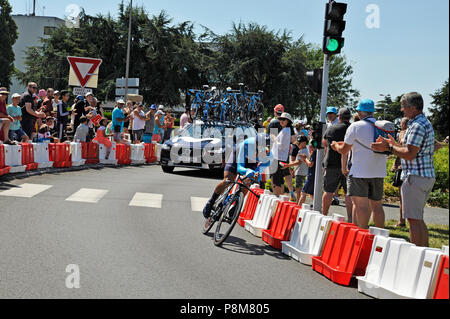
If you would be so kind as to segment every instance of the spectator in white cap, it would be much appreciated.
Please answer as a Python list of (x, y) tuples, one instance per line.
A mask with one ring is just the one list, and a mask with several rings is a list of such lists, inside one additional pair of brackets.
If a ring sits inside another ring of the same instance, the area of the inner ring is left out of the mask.
[(373, 212), (373, 220), (376, 228), (384, 228), (385, 216), (382, 204), (383, 194), (384, 179), (387, 175), (387, 171), (386, 164), (387, 160), (386, 155), (373, 152), (370, 147), (373, 142), (374, 136), (374, 129), (373, 124), (369, 120), (373, 120), (373, 116), (375, 111), (375, 104), (371, 99), (361, 100), (357, 108), (358, 116), (361, 120), (350, 125), (347, 130), (344, 140), (340, 142), (334, 141), (331, 144), (331, 148), (342, 155), (346, 154), (352, 149), (352, 163), (347, 184), (348, 190), (348, 195), (351, 197), (353, 205), (353, 222), (362, 229), (367, 229), (371, 215), (371, 207)]
[(9, 136), (8, 136), (11, 141), (17, 141), (26, 143), (29, 139), (28, 135), (25, 133), (21, 127), (22, 111), (18, 104), (19, 104), (21, 96), (20, 94), (14, 93), (11, 98), (12, 104), (7, 107), (7, 111), (8, 115), (12, 117), (15, 121), (10, 124), (9, 131)]
[(127, 143), (126, 141), (122, 139), (122, 134), (124, 123), (128, 120), (128, 116), (125, 116), (122, 110), (123, 109), (125, 105), (125, 101), (123, 99), (119, 99), (116, 103), (116, 107), (114, 109), (112, 113), (112, 125), (114, 136), (114, 141), (118, 143), (124, 144), (128, 144)]

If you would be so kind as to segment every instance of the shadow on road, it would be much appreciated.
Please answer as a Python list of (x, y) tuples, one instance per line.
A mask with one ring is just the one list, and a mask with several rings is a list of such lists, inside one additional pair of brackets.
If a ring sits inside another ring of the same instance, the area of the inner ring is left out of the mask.
[(19, 186), (4, 182), (0, 182), (0, 191), (8, 190), (12, 188), (18, 188)]
[[(246, 240), (230, 235), (222, 245), (221, 248), (225, 250), (237, 253), (249, 255), (263, 255), (267, 254), (278, 259), (289, 260), (291, 259), (279, 251), (275, 249), (268, 245), (260, 245), (248, 243)], [(212, 238), (214, 233), (209, 233), (207, 236)]]

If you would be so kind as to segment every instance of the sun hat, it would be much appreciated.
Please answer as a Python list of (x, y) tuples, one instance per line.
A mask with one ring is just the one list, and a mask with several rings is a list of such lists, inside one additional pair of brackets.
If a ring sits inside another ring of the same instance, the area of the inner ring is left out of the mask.
[(20, 99), (21, 95), (17, 93), (14, 93), (11, 97), (11, 99), (19, 97)]
[(120, 99), (115, 103), (120, 104), (125, 104), (125, 101), (122, 99)]
[(287, 119), (288, 120), (292, 123), (293, 123), (293, 119), (291, 115), (288, 113), (282, 113), (280, 117), (279, 116), (279, 120), (283, 119)]
[(368, 112), (372, 113), (375, 112), (375, 105), (373, 100), (369, 99), (365, 99), (361, 101), (356, 109), (357, 111)]
[(150, 109), (155, 110), (157, 109), (157, 106), (154, 104), (153, 103), (150, 107)]
[(0, 94), (9, 94), (10, 93), (5, 87), (1, 87), (0, 90)]
[(337, 108), (335, 107), (329, 106), (331, 107), (327, 107), (326, 114), (331, 113), (338, 114)]

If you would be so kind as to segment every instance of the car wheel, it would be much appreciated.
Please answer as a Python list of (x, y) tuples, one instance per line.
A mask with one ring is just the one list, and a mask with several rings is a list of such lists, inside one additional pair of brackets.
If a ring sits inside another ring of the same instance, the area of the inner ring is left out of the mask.
[(173, 173), (174, 169), (174, 167), (173, 166), (169, 166), (163, 165), (162, 166), (161, 165), (163, 172), (168, 173)]

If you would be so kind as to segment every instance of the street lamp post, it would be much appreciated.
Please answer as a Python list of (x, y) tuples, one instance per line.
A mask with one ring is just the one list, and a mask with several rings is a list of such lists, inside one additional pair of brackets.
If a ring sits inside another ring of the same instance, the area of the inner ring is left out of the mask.
[(132, 16), (132, 0), (130, 0), (130, 5), (129, 20), (128, 39), (127, 50), (126, 67), (125, 86), (125, 100), (127, 100), (128, 93), (128, 89), (129, 69), (130, 58), (131, 40), (131, 36)]

